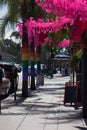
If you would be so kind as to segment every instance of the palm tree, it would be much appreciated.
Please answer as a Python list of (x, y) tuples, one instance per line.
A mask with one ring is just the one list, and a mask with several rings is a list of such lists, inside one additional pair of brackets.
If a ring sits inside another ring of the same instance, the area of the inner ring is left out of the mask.
[(18, 31), (15, 31), (11, 33), (10, 37), (15, 37), (17, 39), (21, 38), (20, 37), (20, 35)]
[(23, 24), (23, 28), (22, 33), (23, 31), (22, 44), (22, 60), (23, 70), (22, 91), (22, 95), (23, 97), (27, 97), (28, 95), (28, 38), (27, 31), (24, 25), (27, 19), (31, 16), (33, 17), (34, 15), (36, 18), (39, 11), (35, 12), (34, 9), (36, 10), (37, 8), (37, 6), (35, 6), (35, 0), (15, 0), (17, 1), (13, 0), (15, 1), (11, 0), (0, 0), (0, 6), (2, 7), (3, 5), (7, 5), (8, 9), (6, 16), (4, 16), (4, 17), (1, 22), (2, 22), (1, 27), (0, 25), (1, 37), (5, 35), (2, 34), (5, 34), (5, 28), (7, 24), (8, 26), (9, 22), (11, 26), (15, 25), (18, 21), (21, 21)]

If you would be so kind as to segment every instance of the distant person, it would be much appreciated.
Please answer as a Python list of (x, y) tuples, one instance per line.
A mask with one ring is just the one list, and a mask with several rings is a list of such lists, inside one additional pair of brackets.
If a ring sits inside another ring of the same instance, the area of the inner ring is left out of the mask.
[(68, 71), (66, 66), (65, 69), (65, 76), (68, 76)]
[(62, 66), (61, 71), (62, 76), (65, 76), (65, 68), (63, 67)]

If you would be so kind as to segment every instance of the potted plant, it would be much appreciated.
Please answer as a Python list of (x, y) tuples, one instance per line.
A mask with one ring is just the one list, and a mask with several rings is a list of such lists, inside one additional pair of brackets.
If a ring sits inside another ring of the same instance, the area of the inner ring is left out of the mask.
[(71, 70), (73, 74), (73, 84), (74, 82), (74, 72), (77, 72), (78, 70), (78, 65), (81, 59), (82, 55), (82, 49), (80, 49), (80, 50), (76, 52), (76, 53), (72, 55), (69, 61), (69, 63)]

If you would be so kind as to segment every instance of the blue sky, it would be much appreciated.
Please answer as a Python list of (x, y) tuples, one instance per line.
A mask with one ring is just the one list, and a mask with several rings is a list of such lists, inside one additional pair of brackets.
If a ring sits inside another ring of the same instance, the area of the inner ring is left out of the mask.
[(0, 18), (4, 17), (2, 16), (5, 15), (7, 11), (7, 7), (5, 5), (4, 7), (0, 9)]
[[(6, 15), (7, 9), (7, 7), (5, 5), (4, 7), (0, 9), (0, 19), (3, 18), (4, 15)], [(8, 38), (10, 39), (10, 36), (12, 32), (12, 29), (10, 28), (6, 28), (5, 37), (5, 39)]]
[[(14, 31), (18, 30), (15, 28), (15, 30), (11, 30), (13, 29), (11, 27), (7, 27), (5, 32), (5, 36), (4, 39), (7, 39), (5, 38), (10, 39), (11, 39), (16, 42), (17, 43), (21, 42), (19, 40), (18, 38), (18, 40), (14, 38), (15, 37), (10, 38), (11, 33)], [(2, 17), (2, 20), (4, 15), (6, 15), (7, 9), (7, 8), (5, 5), (3, 8), (0, 8), (0, 20)]]
[[(2, 8), (0, 8), (0, 19), (3, 19), (3, 16), (6, 15), (7, 9), (7, 7), (5, 6)], [(5, 38), (9, 38), (10, 32), (9, 33), (8, 29), (6, 29), (6, 33)]]
[[(11, 30), (13, 29), (11, 27), (7, 27), (5, 32), (5, 36), (4, 39), (7, 39), (5, 38), (10, 39), (11, 39), (16, 42), (17, 43), (21, 42), (19, 40), (18, 38), (18, 40), (14, 38), (15, 37), (10, 38), (11, 33), (14, 31), (18, 30), (15, 28), (15, 30)], [(1, 8), (0, 11), (0, 18), (3, 18), (4, 15), (6, 15), (7, 9), (6, 5), (5, 7)]]

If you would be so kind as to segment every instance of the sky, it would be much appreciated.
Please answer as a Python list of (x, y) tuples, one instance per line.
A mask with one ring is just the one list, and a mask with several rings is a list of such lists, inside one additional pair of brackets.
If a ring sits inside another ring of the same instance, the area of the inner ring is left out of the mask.
[[(3, 17), (6, 13), (7, 11), (7, 7), (5, 5), (4, 7), (0, 9), (0, 19), (3, 19)], [(6, 28), (5, 38), (9, 38), (10, 37), (10, 33), (12, 33), (7, 29)]]
[(5, 5), (4, 7), (0, 9), (0, 18), (4, 17), (2, 16), (5, 15), (7, 11), (7, 7)]
[[(0, 19), (3, 18), (4, 15), (6, 15), (7, 9), (7, 7), (5, 5), (4, 7), (0, 9)], [(13, 30), (12, 29), (8, 27), (7, 29), (6, 27), (5, 38), (6, 40), (6, 38), (11, 39), (10, 36)]]

